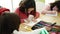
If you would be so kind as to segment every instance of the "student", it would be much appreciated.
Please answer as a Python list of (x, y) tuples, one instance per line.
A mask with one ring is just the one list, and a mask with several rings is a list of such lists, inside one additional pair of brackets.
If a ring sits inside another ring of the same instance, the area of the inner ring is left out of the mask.
[[(53, 18), (56, 22), (57, 25), (60, 25), (59, 21), (60, 23), (60, 1), (56, 1), (53, 3), (51, 3), (50, 9), (52, 13), (54, 9), (55, 12), (57, 12), (57, 16), (54, 16)], [(60, 29), (59, 27), (55, 27), (56, 29)], [(46, 12), (46, 11), (45, 10), (45, 12)]]
[(0, 7), (0, 15), (4, 13), (5, 11), (6, 13), (10, 12), (10, 10), (1, 6)]
[(50, 6), (46, 7), (42, 12), (42, 14), (53, 14), (54, 16), (54, 13), (57, 17), (59, 15), (60, 11), (60, 1), (56, 1), (52, 3), (51, 2)]
[(60, 4), (59, 6), (60, 2), (60, 1), (56, 1), (52, 3), (50, 3), (50, 5), (45, 7), (45, 9), (43, 9), (42, 13), (45, 14), (55, 14), (57, 10), (58, 12), (60, 9)]
[(39, 13), (37, 11), (36, 13), (36, 8), (35, 1), (33, 0), (25, 0), (21, 1), (21, 3), (19, 4), (19, 8), (17, 8), (15, 12), (21, 19), (21, 23), (25, 22), (24, 21), (24, 19), (28, 18), (29, 15), (33, 15), (35, 19), (39, 17)]
[(1, 20), (0, 18), (1, 22), (0, 20), (0, 34), (12, 34), (14, 30), (20, 31), (19, 30), (20, 20), (18, 16), (16, 14), (12, 13), (4, 13), (4, 14), (0, 16)]

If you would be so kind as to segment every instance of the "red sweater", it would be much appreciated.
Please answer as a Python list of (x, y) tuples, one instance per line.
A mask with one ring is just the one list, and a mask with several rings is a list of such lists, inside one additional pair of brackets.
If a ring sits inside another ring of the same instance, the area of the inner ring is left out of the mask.
[[(22, 24), (24, 21), (24, 19), (28, 18), (28, 16), (20, 11), (18, 7), (15, 12), (20, 18)], [(38, 18), (39, 17), (39, 13), (37, 12), (36, 11), (36, 16), (34, 17)]]
[(8, 9), (4, 8), (0, 8), (0, 16), (3, 12), (7, 11), (11, 11)]

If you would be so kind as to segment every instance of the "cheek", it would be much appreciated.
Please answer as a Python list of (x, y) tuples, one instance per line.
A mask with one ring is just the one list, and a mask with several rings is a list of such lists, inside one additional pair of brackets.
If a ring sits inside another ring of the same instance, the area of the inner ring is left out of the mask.
[(30, 11), (34, 10), (34, 8), (30, 8), (30, 9), (27, 10)]
[(58, 10), (58, 8), (54, 8), (54, 10)]
[(58, 9), (59, 8), (55, 7), (52, 9), (57, 11)]
[(30, 9), (33, 10), (34, 10), (34, 8)]

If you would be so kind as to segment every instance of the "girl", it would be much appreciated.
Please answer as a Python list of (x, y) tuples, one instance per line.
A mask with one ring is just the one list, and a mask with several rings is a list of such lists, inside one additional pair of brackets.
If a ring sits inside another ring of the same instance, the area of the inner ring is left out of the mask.
[(39, 17), (39, 13), (37, 11), (36, 13), (36, 8), (35, 1), (33, 0), (23, 0), (25, 1), (21, 1), (20, 5), (19, 3), (19, 8), (17, 8), (15, 12), (21, 19), (21, 23), (25, 22), (24, 21), (24, 19), (28, 18), (29, 15), (33, 15), (35, 19)]

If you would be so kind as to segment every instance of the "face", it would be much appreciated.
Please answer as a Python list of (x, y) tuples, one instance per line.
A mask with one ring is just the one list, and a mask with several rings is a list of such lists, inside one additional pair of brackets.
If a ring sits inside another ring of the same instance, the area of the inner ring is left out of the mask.
[(29, 8), (28, 11), (28, 13), (32, 13), (30, 12), (34, 10), (34, 8)]
[(56, 6), (52, 9), (55, 11), (59, 10), (58, 9)]

